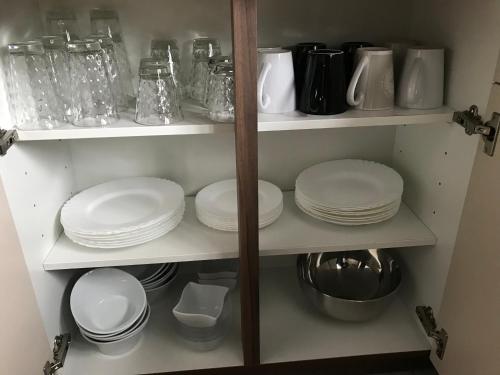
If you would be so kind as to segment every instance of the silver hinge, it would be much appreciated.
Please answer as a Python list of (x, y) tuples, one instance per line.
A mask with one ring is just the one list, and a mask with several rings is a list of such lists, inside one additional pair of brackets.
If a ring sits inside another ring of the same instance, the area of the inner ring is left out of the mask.
[(7, 151), (17, 139), (17, 134), (15, 130), (8, 130), (0, 129), (0, 156), (1, 156), (5, 155)]
[(460, 112), (455, 112), (453, 116), (453, 121), (465, 128), (465, 132), (469, 135), (478, 134), (482, 136), (484, 143), (484, 151), (488, 156), (493, 156), (499, 134), (500, 124), (500, 114), (496, 112), (493, 113), (490, 121), (484, 123), (481, 117), (478, 113), (478, 108), (476, 105), (472, 105), (468, 110)]
[(53, 357), (52, 361), (47, 361), (43, 369), (43, 375), (52, 375), (56, 374), (57, 370), (63, 367), (68, 350), (71, 343), (71, 334), (63, 334), (55, 337), (53, 347)]
[(436, 343), (436, 353), (439, 359), (443, 359), (445, 353), (448, 337), (447, 332), (443, 329), (438, 329), (433, 312), (432, 308), (429, 306), (416, 306), (416, 313), (428, 337), (432, 338)]

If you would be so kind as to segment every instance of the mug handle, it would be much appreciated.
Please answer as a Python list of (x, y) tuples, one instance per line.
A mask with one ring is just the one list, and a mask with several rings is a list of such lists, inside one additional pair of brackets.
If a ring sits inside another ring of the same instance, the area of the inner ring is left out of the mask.
[(349, 85), (347, 92), (347, 100), (348, 104), (352, 106), (356, 106), (360, 105), (364, 97), (364, 93), (360, 93), (359, 97), (355, 99), (355, 90), (359, 82), (362, 72), (367, 68), (369, 63), (369, 59), (367, 56), (363, 56), (362, 60), (360, 62), (357, 66), (354, 73)]
[(258, 79), (257, 88), (259, 106), (264, 109), (268, 107), (270, 103), (271, 100), (268, 94), (264, 94), (264, 84), (267, 77), (272, 67), (271, 63), (267, 62), (265, 62), (262, 69)]
[(422, 58), (418, 57), (414, 60), (410, 72), (410, 76), (408, 86), (408, 103), (415, 103), (419, 98), (422, 94), (423, 91), (421, 86), (422, 86), (423, 81), (422, 77), (423, 73), (423, 63)]

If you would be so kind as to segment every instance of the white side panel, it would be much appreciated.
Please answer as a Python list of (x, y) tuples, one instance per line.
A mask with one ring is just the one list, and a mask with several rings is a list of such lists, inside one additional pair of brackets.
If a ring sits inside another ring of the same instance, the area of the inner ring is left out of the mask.
[[(411, 304), (425, 304), (439, 310), (454, 246), (479, 136), (467, 137), (459, 126), (444, 123), (439, 125), (426, 127), (398, 127), (394, 149), (394, 164), (405, 177), (406, 185), (405, 201), (438, 237), (438, 246), (423, 251), (403, 254), (412, 276), (413, 286), (409, 291)], [(447, 75), (446, 104), (454, 108), (463, 110), (474, 104), (478, 105), (481, 114), (485, 110), (496, 65), (500, 40), (500, 25), (497, 18), (500, 13), (500, 2), (493, 0), (484, 1), (479, 4), (465, 0), (451, 1), (415, 0), (412, 15), (412, 37), (427, 43), (446, 47), (446, 69)]]
[(68, 198), (73, 190), (73, 179), (69, 153), (67, 144), (57, 141), (39, 143), (19, 144), (13, 146), (5, 157), (0, 158), (0, 171), (6, 193), (35, 293), (49, 341), (57, 334), (67, 329), (66, 322), (68, 305), (67, 301), (63, 301), (63, 296), (71, 274), (64, 272), (51, 273), (43, 271), (43, 260), (56, 241), (60, 233), (59, 212), (61, 206)]

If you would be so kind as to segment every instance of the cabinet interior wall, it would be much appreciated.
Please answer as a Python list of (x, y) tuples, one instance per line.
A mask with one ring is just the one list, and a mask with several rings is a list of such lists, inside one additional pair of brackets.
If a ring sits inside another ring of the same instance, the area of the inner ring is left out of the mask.
[[(72, 194), (95, 184), (116, 178), (132, 176), (154, 176), (172, 179), (180, 183), (191, 196), (206, 184), (235, 176), (234, 134), (209, 135), (86, 140), (22, 142), (10, 149), (8, 155), (0, 159), (0, 170), (49, 341), (57, 333), (67, 330), (70, 320), (67, 301), (69, 286), (79, 271), (43, 271), (42, 262), (60, 234), (59, 209)], [(299, 172), (310, 165), (327, 160), (345, 158), (360, 158), (378, 161), (395, 167), (405, 178), (405, 202), (438, 237), (437, 246), (417, 250), (403, 249), (398, 252), (407, 270), (404, 294), (410, 307), (420, 302), (439, 309), (477, 144), (477, 138), (465, 136), (457, 125), (436, 124), (425, 126), (375, 127), (329, 130), (274, 132), (259, 135), (259, 177), (290, 191)], [(286, 45), (301, 41), (322, 40), (332, 44), (355, 39), (379, 41), (410, 38), (448, 47), (447, 105), (460, 109), (474, 103), (484, 110), (500, 44), (500, 26), (493, 22), (499, 6), (490, 1), (479, 9), (463, 0), (453, 7), (448, 0), (435, 5), (431, 0), (402, 2), (394, 0), (379, 2), (356, 1), (334, 2), (323, 0), (299, 1), (274, 0), (259, 2), (259, 45)], [(198, 0), (98, 1), (72, 1), (64, 1), (65, 6), (75, 8), (82, 23), (80, 27), (85, 34), (89, 31), (88, 9), (104, 5), (119, 9), (125, 39), (131, 58), (132, 71), (136, 72), (140, 57), (147, 55), (150, 39), (154, 37), (176, 37), (181, 45), (185, 61), (189, 61), (189, 39), (208, 34), (220, 39), (224, 53), (231, 51), (231, 30), (229, 0), (202, 2)], [(0, 15), (3, 45), (14, 39), (28, 39), (42, 32), (43, 12), (57, 2), (19, 0)], [(5, 90), (0, 88), (0, 118), (3, 126), (9, 124)], [(468, 16), (478, 11), (483, 15), (474, 21)], [(486, 57), (480, 61), (472, 59), (478, 55)], [(456, 12), (451, 18), (444, 10)], [(286, 264), (293, 267), (293, 262), (287, 259)], [(190, 64), (183, 65), (187, 73)]]

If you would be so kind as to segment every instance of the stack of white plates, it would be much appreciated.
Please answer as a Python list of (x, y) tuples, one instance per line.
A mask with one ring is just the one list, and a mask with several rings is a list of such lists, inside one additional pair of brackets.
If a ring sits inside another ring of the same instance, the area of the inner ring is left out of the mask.
[(325, 162), (311, 167), (303, 171), (296, 180), (295, 200), (298, 207), (306, 213), (320, 220), (343, 225), (361, 225), (375, 223), (390, 219), (399, 211), (403, 189), (403, 180), (397, 172), (382, 164), (370, 161), (349, 159)]
[[(195, 200), (196, 212), (198, 219), (204, 224), (212, 228), (225, 231), (238, 231), (237, 189), (236, 180), (232, 179), (218, 182), (210, 185), (201, 190), (197, 195)], [(283, 195), (281, 191), (277, 186), (265, 181), (258, 180), (259, 218), (259, 229), (271, 224), (278, 219), (282, 212), (283, 208)]]
[(109, 268), (91, 270), (82, 276), (76, 283), (72, 290), (70, 300), (71, 311), (83, 338), (92, 344), (96, 345), (101, 352), (108, 355), (121, 355), (131, 350), (139, 343), (142, 332), (150, 318), (150, 308), (147, 302), (144, 289), (139, 281), (128, 273), (118, 269)]
[(73, 241), (84, 246), (99, 248), (117, 248), (138, 245), (155, 239), (164, 235), (173, 229), (182, 221), (185, 206), (184, 192), (181, 186), (172, 181), (156, 178), (137, 177), (116, 180), (101, 184), (88, 189), (78, 194), (67, 202), (63, 207), (61, 213), (61, 221), (66, 235)]
[(165, 263), (161, 264), (145, 265), (119, 267), (123, 270), (129, 273), (138, 279), (146, 292), (148, 300), (151, 303), (157, 300), (169, 287), (177, 275), (178, 271), (178, 263)]

